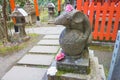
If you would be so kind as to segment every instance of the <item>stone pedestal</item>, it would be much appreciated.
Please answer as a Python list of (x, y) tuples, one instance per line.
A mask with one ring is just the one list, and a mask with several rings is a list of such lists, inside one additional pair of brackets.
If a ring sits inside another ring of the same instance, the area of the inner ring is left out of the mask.
[(42, 23), (40, 21), (36, 21), (36, 27), (40, 27), (40, 23)]
[(24, 42), (29, 40), (30, 38), (30, 37), (26, 35), (27, 36), (23, 36), (21, 37), (19, 32), (15, 32), (13, 35), (13, 40), (17, 42)]
[[(98, 63), (98, 58), (94, 56), (95, 55), (90, 53), (89, 56), (90, 54), (89, 62), (90, 60), (89, 69), (89, 74), (85, 74), (79, 73), (70, 72), (58, 70), (56, 74), (51, 76), (52, 75), (48, 75), (48, 80), (106, 80), (106, 79), (103, 66)], [(72, 67), (75, 68), (75, 66)], [(79, 70), (81, 70), (80, 67)]]
[(49, 14), (49, 17), (48, 24), (54, 24), (55, 22), (54, 14)]
[[(57, 69), (60, 70), (64, 71), (77, 73), (84, 74), (89, 74), (90, 66), (89, 61), (90, 63), (89, 59), (89, 55), (88, 50), (87, 52), (83, 52), (85, 53), (80, 55), (81, 57), (80, 58), (76, 59), (72, 57), (72, 58), (68, 56), (64, 57), (66, 58), (60, 61), (57, 61)], [(78, 57), (79, 57), (79, 56), (78, 55)]]
[(48, 20), (48, 24), (54, 24), (54, 19), (50, 19), (52, 20)]
[(21, 42), (23, 40), (21, 40), (19, 32), (15, 32), (13, 35), (13, 40), (17, 42)]

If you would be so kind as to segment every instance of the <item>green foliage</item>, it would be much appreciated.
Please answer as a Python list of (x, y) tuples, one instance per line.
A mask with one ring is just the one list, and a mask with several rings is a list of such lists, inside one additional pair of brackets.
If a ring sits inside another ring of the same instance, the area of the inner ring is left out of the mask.
[(40, 35), (39, 34), (31, 33), (32, 34), (28, 34), (28, 36), (32, 37), (36, 37)]
[(15, 0), (15, 3), (20, 5), (20, 7), (23, 7), (25, 5), (26, 1), (27, 0)]
[(41, 22), (47, 22), (48, 20), (48, 13), (47, 9), (44, 9), (44, 11), (41, 11), (41, 15), (40, 16)]
[(50, 2), (55, 3), (53, 4), (57, 4), (57, 0), (38, 0), (39, 7), (40, 6), (44, 6), (44, 7)]
[(22, 47), (25, 47), (23, 46), (18, 47), (16, 44), (16, 46), (8, 47), (1, 47), (0, 50), (0, 54), (4, 55), (4, 54), (16, 51), (20, 50)]
[(57, 76), (61, 76), (66, 73), (65, 71), (61, 71), (59, 70), (56, 74)]
[(4, 0), (0, 0), (0, 5), (2, 5), (2, 1)]
[(4, 43), (0, 42), (0, 55), (3, 55), (10, 54), (17, 51), (21, 50), (25, 48), (30, 44), (34, 42), (36, 42), (37, 39), (36, 38), (40, 35), (36, 34), (27, 34), (32, 38), (30, 40), (16, 45), (14, 45), (14, 43), (9, 46), (3, 46), (3, 44)]

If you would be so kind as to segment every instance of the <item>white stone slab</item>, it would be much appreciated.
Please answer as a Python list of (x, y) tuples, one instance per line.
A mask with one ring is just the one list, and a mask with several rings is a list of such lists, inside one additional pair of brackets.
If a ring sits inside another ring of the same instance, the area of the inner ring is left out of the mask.
[(31, 33), (44, 34), (48, 34), (51, 35), (49, 34), (54, 35), (58, 35), (62, 32), (65, 27), (63, 26), (57, 26), (55, 27), (42, 27), (29, 29), (26, 29), (26, 32)]
[(59, 39), (59, 35), (46, 35), (42, 38), (45, 39)]
[(55, 45), (59, 45), (59, 40), (41, 40), (37, 43), (40, 45), (50, 45), (54, 46)]
[(59, 51), (59, 46), (35, 46), (28, 52), (35, 53), (47, 53), (45, 54), (53, 53), (57, 53), (58, 49)]
[(42, 55), (32, 54), (27, 54), (29, 55), (25, 55), (19, 62), (18, 60), (18, 64), (23, 64), (28, 65), (26, 64), (31, 65), (42, 65), (49, 66), (52, 62), (54, 58), (54, 56), (52, 55), (44, 55), (40, 54)]
[(42, 78), (44, 77), (45, 73), (47, 70), (48, 69), (40, 68), (36, 68), (24, 67), (18, 66), (14, 66), (11, 70), (7, 72), (3, 78), (0, 80), (44, 80)]

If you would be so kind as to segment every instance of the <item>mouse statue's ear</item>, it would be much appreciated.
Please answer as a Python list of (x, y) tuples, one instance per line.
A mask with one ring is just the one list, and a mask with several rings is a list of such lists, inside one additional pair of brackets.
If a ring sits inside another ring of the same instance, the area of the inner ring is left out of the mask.
[(78, 11), (77, 11), (73, 14), (72, 19), (74, 23), (78, 23), (82, 22), (84, 18), (84, 14), (82, 12)]

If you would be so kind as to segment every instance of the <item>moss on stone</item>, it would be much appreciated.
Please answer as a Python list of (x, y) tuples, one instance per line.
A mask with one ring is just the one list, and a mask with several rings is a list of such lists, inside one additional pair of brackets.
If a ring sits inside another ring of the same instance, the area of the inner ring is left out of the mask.
[(89, 45), (90, 49), (94, 50), (107, 51), (113, 51), (114, 47), (113, 49), (113, 46), (102, 46), (98, 45), (100, 46), (95, 45), (91, 45), (90, 47)]
[(90, 74), (91, 70), (90, 68), (91, 67), (87, 68), (87, 74)]
[(68, 72), (64, 71), (61, 71), (59, 70), (56, 74), (57, 76), (61, 76), (66, 73)]

